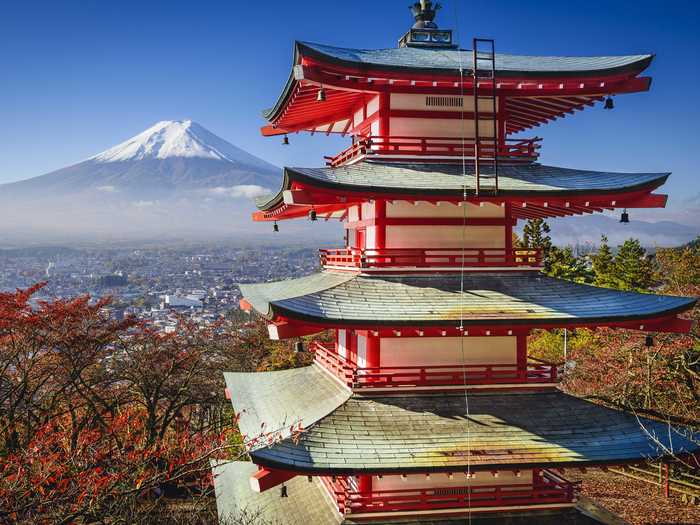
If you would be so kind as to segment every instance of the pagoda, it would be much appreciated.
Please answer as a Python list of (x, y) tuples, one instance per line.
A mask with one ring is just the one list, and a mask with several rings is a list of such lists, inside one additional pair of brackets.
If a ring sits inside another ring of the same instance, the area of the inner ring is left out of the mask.
[(551, 278), (542, 273), (542, 253), (513, 245), (513, 230), (519, 220), (570, 216), (620, 209), (626, 222), (629, 208), (664, 208), (667, 196), (656, 192), (670, 173), (613, 173), (542, 165), (538, 161), (541, 138), (521, 138), (527, 130), (591, 107), (612, 108), (618, 95), (648, 91), (652, 79), (641, 75), (654, 55), (575, 57), (496, 54), (493, 40), (473, 39), (471, 50), (460, 49), (451, 31), (439, 28), (435, 21), (438, 4), (422, 0), (411, 7), (416, 22), (393, 49), (350, 49), (297, 41), (292, 70), (278, 101), (265, 114), (264, 136), (279, 136), (288, 145), (290, 134), (301, 132), (348, 135), (351, 145), (318, 168), (287, 167), (278, 193), (259, 200), (254, 220), (277, 224), (287, 219), (338, 220), (346, 231), (342, 248), (320, 250), (321, 272), (302, 278), (241, 287), (243, 309), (267, 318), (271, 339), (294, 339), (331, 332), (333, 342), (313, 341), (305, 347), (316, 355), (310, 367), (274, 372), (225, 374), (226, 386), (252, 461), (214, 465), (217, 502), (222, 522), (242, 514), (284, 524), (395, 523), (446, 523), (508, 518), (508, 523), (598, 523), (577, 510), (577, 485), (565, 479), (566, 470), (638, 463), (667, 454), (695, 454), (697, 445), (660, 422), (640, 418), (568, 395), (558, 389), (559, 366), (528, 357), (527, 338), (531, 330), (610, 327), (648, 332), (689, 332), (691, 323), (678, 315), (694, 306), (694, 299), (610, 290)]

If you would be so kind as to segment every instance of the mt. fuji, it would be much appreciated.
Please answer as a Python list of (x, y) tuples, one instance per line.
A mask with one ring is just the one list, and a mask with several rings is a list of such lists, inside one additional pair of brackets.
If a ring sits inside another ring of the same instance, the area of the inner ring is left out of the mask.
[(159, 122), (141, 133), (117, 145), (74, 165), (23, 181), (0, 185), (0, 238), (10, 232), (42, 232), (43, 237), (67, 233), (118, 236), (134, 233), (145, 236), (185, 232), (196, 233), (226, 234), (250, 230), (250, 213), (253, 209), (251, 198), (279, 189), (282, 170), (244, 151), (190, 120)]
[(0, 186), (0, 199), (5, 196), (24, 196), (42, 200), (49, 195), (52, 200), (59, 196), (91, 193), (119, 195), (125, 198), (148, 199), (170, 198), (179, 194), (208, 189), (237, 196), (253, 196), (278, 188), (281, 172), (278, 168), (240, 149), (210, 132), (195, 122), (185, 121), (162, 121), (122, 143), (77, 164), (35, 178)]

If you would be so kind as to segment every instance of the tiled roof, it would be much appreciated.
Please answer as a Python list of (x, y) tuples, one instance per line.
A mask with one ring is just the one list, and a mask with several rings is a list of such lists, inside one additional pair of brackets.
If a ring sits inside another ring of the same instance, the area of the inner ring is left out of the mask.
[[(311, 425), (343, 404), (351, 395), (349, 390), (327, 374), (317, 370), (318, 364), (301, 369), (277, 371), (257, 374), (243, 373), (224, 373), (227, 388), (236, 401), (236, 405), (245, 408), (237, 410), (239, 430), (249, 440), (258, 436), (263, 432), (272, 433), (273, 439), (288, 438), (299, 425), (305, 428)], [(305, 388), (313, 383), (313, 389)], [(285, 403), (280, 403), (279, 399), (284, 399)], [(265, 427), (260, 426), (264, 421)]]
[(669, 315), (690, 308), (696, 301), (690, 298), (626, 292), (590, 286), (552, 278), (534, 272), (467, 273), (462, 284), (460, 274), (386, 276), (360, 275), (347, 272), (324, 271), (307, 277), (272, 283), (241, 285), (242, 294), (258, 312), (271, 317), (276, 314), (312, 321), (364, 324), (442, 324), (463, 319), (465, 325), (507, 324), (547, 322), (568, 323), (623, 321)]
[(318, 479), (309, 483), (305, 477), (298, 477), (286, 482), (288, 498), (281, 498), (279, 488), (260, 493), (251, 490), (248, 479), (258, 470), (254, 463), (237, 461), (229, 462), (220, 461), (212, 464), (219, 521), (221, 525), (245, 524), (294, 525), (336, 525), (342, 523), (342, 518), (334, 508), (332, 503)]
[[(472, 64), (472, 50), (464, 50), (408, 47), (402, 48), (374, 49), (376, 50), (344, 48), (306, 42), (298, 42), (297, 47), (302, 56), (312, 56), (332, 62), (339, 62), (361, 68), (402, 69), (458, 72), (461, 67), (471, 74)], [(627, 72), (640, 72), (648, 66), (653, 58), (651, 54), (620, 56), (531, 56), (496, 53), (496, 71), (501, 76), (537, 77), (548, 76), (583, 76), (588, 73), (600, 75)]]
[[(473, 164), (466, 164), (466, 176), (460, 164), (410, 163), (393, 163), (374, 161), (364, 161), (352, 165), (333, 168), (286, 168), (283, 184), (278, 194), (261, 197), (256, 202), (260, 209), (269, 209), (279, 204), (282, 198), (282, 191), (290, 188), (293, 181), (306, 182), (316, 186), (337, 188), (349, 191), (369, 191), (408, 194), (462, 195), (465, 186), (469, 195), (475, 193), (476, 183)], [(559, 196), (591, 193), (614, 193), (661, 185), (666, 181), (670, 173), (626, 173), (584, 170), (547, 166), (536, 163), (500, 164), (498, 174), (500, 195), (526, 195)], [(492, 174), (492, 166), (483, 166), (481, 172), (486, 178)]]
[[(649, 437), (647, 432), (676, 453), (696, 451), (698, 446), (664, 424), (594, 404), (558, 391), (532, 393), (470, 393), (466, 410), (464, 393), (439, 395), (365, 396), (355, 395), (309, 426), (299, 435), (253, 451), (251, 456), (255, 462), (265, 466), (319, 473), (327, 472), (346, 473), (465, 469), (468, 463), (474, 470), (488, 470), (496, 468), (528, 468), (540, 466), (578, 466), (639, 461), (664, 454)], [(326, 393), (322, 378), (328, 374), (316, 366), (289, 372), (305, 377), (294, 392), (285, 386), (289, 379), (270, 373), (253, 373), (245, 383), (230, 382), (229, 388), (233, 388), (232, 402), (236, 411), (245, 413), (251, 408), (246, 404), (255, 399), (255, 420), (246, 424), (259, 427), (279, 420), (279, 414), (287, 411), (291, 417), (302, 413), (303, 405), (297, 398), (321, 400)], [(308, 408), (315, 413), (308, 420), (318, 417), (317, 401)], [(260, 410), (260, 406), (272, 407), (270, 415)], [(278, 376), (285, 384), (276, 389)], [(269, 398), (261, 406), (260, 397)]]

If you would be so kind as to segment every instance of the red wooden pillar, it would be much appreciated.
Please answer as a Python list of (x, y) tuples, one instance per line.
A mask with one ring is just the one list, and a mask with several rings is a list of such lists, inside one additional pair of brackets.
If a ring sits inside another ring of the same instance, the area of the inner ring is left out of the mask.
[(379, 250), (386, 248), (386, 208), (387, 204), (386, 200), (380, 199), (374, 201), (375, 213), (375, 248)]
[(366, 340), (366, 368), (376, 368), (380, 367), (380, 337), (374, 335), (370, 332), (368, 332)]
[(523, 379), (527, 379), (527, 333), (516, 335), (516, 347), (517, 365), (519, 376)]
[(504, 230), (505, 232), (505, 242), (504, 244), (506, 252), (506, 264), (516, 262), (513, 253), (513, 225), (511, 204), (506, 202), (505, 207), (504, 215), (505, 221), (504, 220), (505, 226)]
[(379, 134), (383, 139), (379, 144), (386, 142), (390, 134), (390, 94), (387, 92), (383, 92), (379, 94)]
[(359, 492), (367, 494), (372, 492), (372, 475), (362, 475), (358, 477), (358, 488)]

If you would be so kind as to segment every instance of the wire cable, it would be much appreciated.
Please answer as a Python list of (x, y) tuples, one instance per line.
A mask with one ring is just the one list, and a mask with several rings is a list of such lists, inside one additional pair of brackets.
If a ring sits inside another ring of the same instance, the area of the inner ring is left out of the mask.
[[(464, 320), (464, 300), (466, 244), (467, 209), (467, 182), (465, 141), (466, 139), (464, 72), (462, 57), (462, 50), (458, 48), (457, 53), (460, 81), (461, 113), (461, 139), (463, 190), (461, 206), (462, 210), (461, 247), (460, 288), (459, 313), (460, 320), (459, 331), (465, 408), (466, 416), (467, 488), (467, 523), (471, 525), (472, 520), (471, 503), (471, 447), (470, 418), (467, 373), (467, 367), (465, 351)], [(455, 21), (455, 33), (458, 43), (460, 38), (458, 9), (456, 0), (453, 4)], [(474, 71), (477, 64), (472, 64)]]

